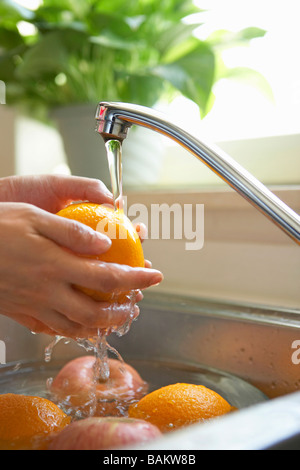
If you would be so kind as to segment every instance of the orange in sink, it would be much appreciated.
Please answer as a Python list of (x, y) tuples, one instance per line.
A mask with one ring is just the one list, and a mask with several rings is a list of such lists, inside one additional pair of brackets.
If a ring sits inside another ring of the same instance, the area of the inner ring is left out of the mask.
[(155, 425), (163, 432), (170, 431), (197, 422), (202, 421), (226, 414), (234, 409), (226, 400), (217, 393), (201, 385), (188, 384), (184, 383), (177, 383), (160, 388), (146, 395), (138, 402), (129, 408), (129, 416), (132, 418), (143, 419)]
[(47, 399), (35, 396), (29, 396), (10, 393), (0, 395), (0, 450), (20, 450), (43, 449), (47, 438), (50, 434), (61, 430), (70, 423), (71, 418), (66, 415), (57, 405)]

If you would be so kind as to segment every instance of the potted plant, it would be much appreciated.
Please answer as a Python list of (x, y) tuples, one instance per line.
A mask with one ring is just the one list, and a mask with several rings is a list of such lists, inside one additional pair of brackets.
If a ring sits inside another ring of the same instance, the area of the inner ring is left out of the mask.
[[(219, 32), (206, 41), (199, 40), (194, 33), (199, 24), (184, 19), (200, 11), (191, 0), (149, 0), (145, 2), (114, 0), (43, 0), (41, 6), (34, 11), (23, 8), (11, 0), (3, 0), (0, 5), (0, 79), (6, 83), (6, 100), (8, 105), (16, 106), (38, 118), (51, 119), (57, 123), (62, 134), (68, 160), (72, 173), (107, 179), (107, 168), (106, 157), (102, 156), (105, 170), (100, 168), (100, 146), (104, 144), (93, 131), (95, 106), (100, 99), (135, 103), (152, 107), (163, 100), (169, 100), (180, 93), (196, 103), (203, 116), (207, 113), (213, 102), (212, 88), (215, 81), (228, 72), (221, 62), (218, 53), (219, 48), (231, 46), (235, 42), (245, 41), (264, 34), (262, 30), (255, 28), (248, 28), (237, 33)], [(129, 168), (129, 177), (138, 178), (140, 183), (146, 182), (151, 169), (143, 166), (140, 172), (134, 173), (135, 164)], [(31, 26), (31, 34), (23, 35), (20, 25)], [(140, 158), (147, 145), (139, 149)]]

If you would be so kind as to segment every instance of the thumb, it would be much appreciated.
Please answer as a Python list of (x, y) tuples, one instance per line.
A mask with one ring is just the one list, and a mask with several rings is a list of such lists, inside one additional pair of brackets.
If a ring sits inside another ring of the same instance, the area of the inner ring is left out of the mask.
[(39, 226), (36, 228), (41, 235), (70, 250), (78, 254), (97, 255), (105, 252), (111, 247), (111, 240), (105, 235), (94, 230), (86, 225), (74, 220), (69, 219), (43, 211), (43, 216), (39, 218)]

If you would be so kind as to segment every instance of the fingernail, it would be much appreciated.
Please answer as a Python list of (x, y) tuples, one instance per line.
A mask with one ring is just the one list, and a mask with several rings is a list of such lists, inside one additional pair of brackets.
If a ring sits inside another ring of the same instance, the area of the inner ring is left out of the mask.
[(110, 238), (100, 232), (95, 231), (97, 232), (95, 232), (99, 240), (100, 240), (109, 247), (111, 246), (112, 242)]
[(153, 278), (154, 284), (153, 284), (154, 286), (160, 284), (160, 283), (163, 279), (163, 274), (161, 272), (157, 271), (153, 271), (155, 275)]

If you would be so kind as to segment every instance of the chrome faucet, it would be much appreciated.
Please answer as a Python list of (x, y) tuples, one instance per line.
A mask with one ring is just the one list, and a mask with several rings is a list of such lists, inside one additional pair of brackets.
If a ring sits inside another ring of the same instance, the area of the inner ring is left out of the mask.
[(133, 125), (139, 125), (145, 127), (169, 137), (189, 151), (204, 163), (221, 178), (272, 221), (296, 242), (300, 245), (300, 217), (252, 175), (221, 150), (210, 145), (209, 146), (184, 130), (168, 121), (163, 115), (145, 107), (131, 104), (114, 102), (100, 102), (97, 107), (96, 114), (96, 130), (106, 141), (111, 139), (122, 140), (126, 138), (129, 128)]

